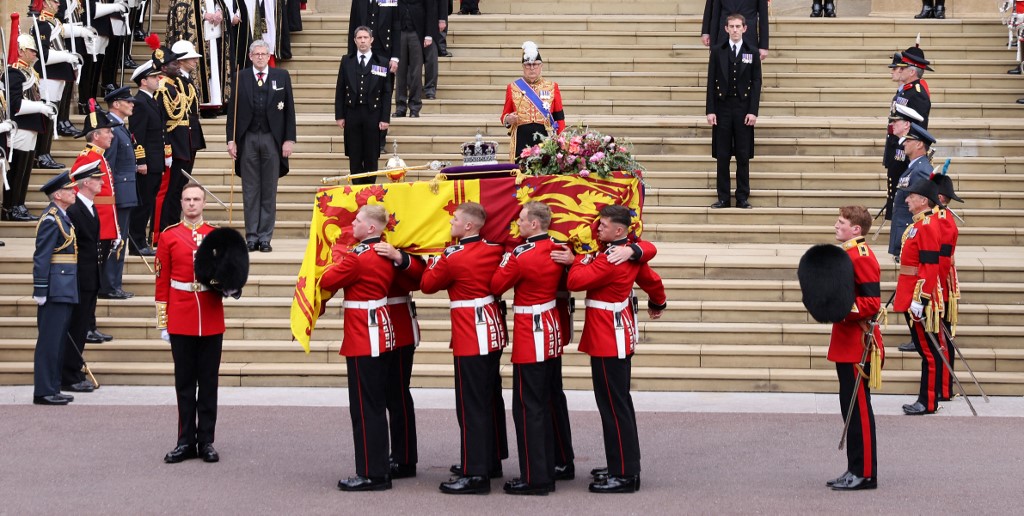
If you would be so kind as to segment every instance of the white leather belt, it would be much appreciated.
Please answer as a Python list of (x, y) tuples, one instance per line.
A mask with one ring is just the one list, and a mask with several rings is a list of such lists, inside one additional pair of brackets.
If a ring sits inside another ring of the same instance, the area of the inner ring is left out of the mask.
[(405, 304), (411, 301), (411, 296), (402, 296), (398, 297), (388, 297), (386, 300), (387, 305), (394, 305)]
[(367, 310), (367, 322), (370, 345), (371, 357), (378, 357), (380, 354), (380, 334), (377, 309), (387, 305), (388, 298), (381, 298), (381, 299), (366, 301), (353, 301), (347, 300), (343, 301), (343, 307), (347, 309), (360, 309)]
[[(542, 314), (556, 307), (556, 301), (553, 300), (546, 303), (536, 305), (518, 306), (514, 306), (514, 313), (519, 314), (532, 314), (532, 328), (535, 351), (535, 357), (538, 363), (547, 358), (544, 347), (545, 343), (545, 335)], [(552, 322), (552, 337), (557, 340), (561, 338), (558, 322), (558, 314), (554, 314)]]
[(549, 302), (537, 305), (528, 305), (524, 306), (516, 305), (513, 308), (515, 314), (538, 314), (555, 308), (556, 302), (553, 300)]
[(170, 281), (170, 285), (173, 289), (189, 292), (203, 292), (209, 290), (207, 286), (198, 282), (184, 282), (171, 279)]
[(418, 347), (420, 340), (420, 333), (414, 307), (412, 301), (412, 296), (387, 297), (387, 305), (391, 306), (398, 305), (406, 305), (410, 318), (411, 330), (413, 335), (414, 347)]
[(615, 333), (617, 356), (620, 360), (626, 358), (625, 322), (622, 312), (626, 310), (630, 305), (630, 299), (628, 298), (621, 302), (614, 303), (588, 299), (585, 300), (585, 307), (611, 311), (613, 316), (613, 322)]
[(479, 353), (482, 356), (489, 354), (489, 344), (487, 318), (483, 308), (495, 302), (494, 296), (490, 295), (485, 297), (468, 300), (462, 300), (450, 301), (450, 306), (452, 309), (461, 308), (475, 308), (474, 312)]

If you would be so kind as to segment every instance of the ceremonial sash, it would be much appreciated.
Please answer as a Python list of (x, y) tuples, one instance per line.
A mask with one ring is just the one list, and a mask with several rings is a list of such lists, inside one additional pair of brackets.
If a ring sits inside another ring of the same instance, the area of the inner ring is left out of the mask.
[(537, 94), (523, 78), (519, 78), (514, 83), (524, 95), (547, 120), (550, 126), (553, 128), (555, 127), (555, 122), (549, 110), (544, 107), (543, 103)]

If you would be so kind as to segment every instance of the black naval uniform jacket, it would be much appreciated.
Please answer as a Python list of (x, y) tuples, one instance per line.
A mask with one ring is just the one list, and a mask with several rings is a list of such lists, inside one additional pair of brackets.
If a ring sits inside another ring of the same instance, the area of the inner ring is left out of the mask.
[(370, 51), (375, 55), (380, 54), (388, 60), (393, 57), (398, 57), (400, 40), (400, 20), (398, 11), (398, 0), (390, 2), (386, 0), (353, 0), (351, 4), (347, 54), (351, 55), (357, 52), (354, 40), (354, 30), (360, 26), (368, 26), (372, 31), (373, 41)]
[[(923, 117), (923, 121), (917, 124), (923, 128), (927, 129), (931, 104), (930, 97), (919, 79), (902, 86), (893, 99), (890, 110), (890, 115), (896, 114), (895, 105), (901, 104), (913, 109)], [(902, 168), (906, 166), (905, 156), (902, 147), (899, 142), (899, 137), (888, 133), (883, 156), (883, 166), (888, 169), (899, 167)]]
[(171, 152), (173, 159), (189, 162), (192, 158), (190, 138), (189, 116), (186, 112), (174, 127), (166, 127), (172, 122), (171, 115), (166, 104), (172, 104), (178, 101), (178, 97), (183, 94), (179, 91), (175, 78), (167, 75), (161, 82), (161, 86), (156, 95), (157, 104), (161, 112), (161, 116), (164, 121), (166, 143), (171, 146)]
[(193, 154), (198, 151), (206, 148), (206, 143), (200, 120), (199, 111), (199, 104), (201, 100), (198, 96), (196, 87), (191, 76), (187, 76), (183, 74), (179, 78), (180, 90), (197, 95), (193, 100), (189, 107), (189, 131), (190, 147)]
[(94, 292), (99, 290), (99, 281), (101, 264), (100, 233), (100, 224), (94, 204), (92, 213), (86, 205), (79, 199), (67, 209), (67, 215), (75, 229), (76, 241), (78, 248), (78, 287), (81, 292)]
[(128, 127), (135, 141), (135, 154), (137, 158), (137, 165), (147, 165), (147, 174), (160, 174), (164, 168), (165, 120), (162, 109), (155, 98), (149, 94), (140, 90), (135, 96), (135, 105), (133, 113), (129, 118)]
[[(749, 131), (737, 131), (732, 155), (742, 158), (753, 158), (754, 150), (753, 127), (743, 126), (746, 114), (758, 115), (760, 95), (762, 84), (761, 62), (756, 48), (752, 48), (746, 41), (742, 42), (738, 55), (733, 54), (729, 39), (713, 48), (709, 58), (708, 81), (706, 100), (706, 114), (716, 114), (719, 118), (719, 125), (723, 125), (721, 119), (725, 116), (734, 116), (733, 127), (749, 128)], [(731, 110), (723, 108), (730, 97), (737, 99), (743, 110)], [(712, 145), (713, 157), (717, 157), (717, 126), (712, 132)], [(741, 137), (749, 132), (749, 138)]]
[[(346, 55), (342, 57), (336, 88), (335, 107), (335, 120), (345, 119), (347, 125), (352, 117), (369, 116), (371, 123), (390, 122), (390, 111), (393, 85), (386, 75), (373, 74), (373, 66), (387, 68), (389, 59), (388, 57), (371, 51), (370, 61), (366, 67), (360, 67), (357, 54)], [(346, 154), (350, 143), (346, 140)], [(356, 109), (361, 106), (367, 109)]]
[(708, 34), (710, 38), (710, 47), (714, 48), (723, 42), (730, 40), (724, 29), (728, 15), (735, 12), (744, 15), (748, 29), (743, 35), (743, 40), (750, 48), (767, 50), (769, 46), (769, 29), (768, 0), (707, 0), (703, 15), (701, 34)]
[[(279, 153), (284, 141), (296, 141), (296, 123), (293, 92), (290, 76), (285, 70), (268, 66), (264, 85), (268, 88), (266, 96), (265, 112), (269, 129)], [(257, 96), (254, 70), (250, 67), (241, 70), (236, 74), (235, 106), (228, 110), (226, 128), (227, 141), (235, 141), (238, 157), (243, 155), (243, 134), (250, 126), (256, 111), (253, 105)], [(280, 166), (279, 175), (283, 177), (289, 170), (288, 158), (280, 155)], [(240, 158), (235, 162), (235, 174), (241, 177)]]

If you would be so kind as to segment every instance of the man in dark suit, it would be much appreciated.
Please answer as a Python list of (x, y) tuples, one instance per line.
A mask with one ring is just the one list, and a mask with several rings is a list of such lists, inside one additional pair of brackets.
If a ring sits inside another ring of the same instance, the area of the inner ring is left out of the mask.
[[(387, 57), (372, 52), (373, 39), (369, 27), (360, 27), (355, 30), (356, 53), (344, 56), (341, 61), (336, 90), (335, 105), (335, 120), (344, 133), (345, 154), (349, 157), (350, 174), (359, 174), (378, 170), (378, 159), (380, 155), (379, 138), (378, 133), (389, 128), (392, 84), (387, 75)], [(354, 184), (371, 184), (375, 181), (374, 177), (353, 179)]]
[(717, 159), (717, 191), (718, 201), (711, 205), (712, 209), (730, 207), (730, 183), (729, 166), (731, 157), (736, 156), (737, 166), (736, 207), (751, 208), (748, 199), (750, 191), (749, 182), (749, 161), (754, 155), (754, 128), (757, 118), (762, 81), (760, 60), (756, 56), (756, 50), (741, 38), (748, 28), (742, 14), (732, 14), (727, 17), (726, 29), (731, 38), (712, 49), (709, 60), (706, 111), (708, 121), (712, 126), (712, 156)]
[(436, 60), (436, 47), (432, 42), (440, 38), (438, 18), (437, 0), (404, 0), (398, 4), (401, 30), (400, 47), (400, 59), (397, 74), (397, 91), (395, 101), (396, 106), (395, 117), (405, 117), (407, 110), (410, 117), (418, 117), (422, 105), (423, 83), (423, 67), (425, 56)]
[(124, 124), (133, 111), (135, 101), (128, 86), (116, 89), (104, 98), (108, 105), (108, 116), (116, 126), (112, 127), (113, 136), (112, 145), (103, 153), (112, 176), (118, 230), (117, 240), (119, 245), (109, 253), (109, 259), (105, 260), (100, 281), (100, 296), (106, 299), (123, 299), (127, 293), (122, 289), (122, 279), (125, 255), (124, 250), (128, 236), (129, 217), (132, 211), (138, 204), (138, 196), (136, 184), (136, 175), (138, 167), (131, 134)]
[(254, 66), (240, 71), (236, 79), (234, 104), (228, 114), (226, 128), (229, 155), (235, 160), (235, 174), (241, 177), (243, 195), (246, 238), (249, 251), (270, 252), (275, 219), (278, 179), (288, 173), (288, 158), (291, 154), (296, 137), (296, 121), (291, 81), (288, 72), (282, 69), (268, 67), (270, 49), (264, 41), (255, 39), (250, 46), (249, 56)]
[(737, 13), (744, 16), (746, 24), (755, 29), (743, 34), (743, 41), (752, 49), (757, 49), (760, 59), (764, 60), (767, 56), (769, 45), (769, 29), (768, 0), (706, 0), (702, 23), (701, 40), (704, 45), (714, 49), (730, 38), (722, 28), (726, 26), (726, 17), (732, 13)]
[(93, 161), (72, 170), (72, 178), (76, 181), (78, 188), (76, 202), (67, 208), (67, 215), (74, 226), (78, 253), (77, 259), (79, 303), (74, 306), (71, 313), (71, 322), (64, 348), (64, 356), (61, 378), (62, 389), (74, 392), (91, 392), (94, 388), (93, 384), (87, 380), (82, 371), (83, 365), (82, 355), (94, 319), (100, 280), (103, 254), (100, 249), (100, 223), (94, 204), (94, 200), (101, 190), (103, 185), (102, 172), (99, 167), (100, 161)]
[(155, 257), (155, 251), (149, 244), (149, 238), (153, 231), (147, 231), (147, 227), (157, 228), (159, 221), (154, 219), (154, 210), (157, 196), (164, 170), (165, 120), (162, 115), (163, 111), (155, 98), (156, 92), (160, 85), (160, 70), (154, 68), (151, 62), (142, 65), (134, 72), (132, 78), (138, 85), (138, 91), (135, 96), (135, 107), (129, 118), (129, 129), (135, 143), (134, 151), (138, 167), (136, 178), (138, 204), (132, 212), (129, 225), (129, 253)]

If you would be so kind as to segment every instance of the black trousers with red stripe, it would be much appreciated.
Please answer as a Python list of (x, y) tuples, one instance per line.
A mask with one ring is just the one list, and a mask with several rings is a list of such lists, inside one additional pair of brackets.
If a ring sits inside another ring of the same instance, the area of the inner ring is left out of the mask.
[(631, 476), (640, 474), (640, 451), (635, 412), (630, 392), (631, 366), (632, 354), (624, 359), (613, 357), (591, 357), (591, 364), (594, 390), (596, 402), (601, 417), (604, 443), (609, 474), (613, 476)]
[[(877, 453), (875, 421), (870, 396), (870, 390), (867, 385), (868, 379), (864, 378), (858, 388), (856, 404), (853, 408), (853, 414), (850, 420), (846, 446), (848, 463), (847, 470), (858, 476), (868, 478), (877, 478)], [(839, 394), (842, 417), (845, 422), (854, 392), (854, 385), (859, 372), (853, 363), (837, 363), (836, 367), (840, 390)], [(870, 370), (870, 363), (866, 363), (864, 368), (866, 373)]]
[(943, 344), (945, 340), (943, 335), (932, 334), (930, 338), (926, 333), (923, 321), (914, 321), (909, 313), (905, 315), (916, 350), (922, 358), (921, 375), (918, 401), (929, 411), (937, 411), (937, 403), (944, 389), (943, 384), (947, 373), (941, 359), (938, 354), (940, 350), (935, 343)]
[(549, 360), (552, 365), (551, 382), (551, 412), (554, 428), (554, 462), (556, 466), (565, 466), (574, 463), (574, 453), (567, 402), (562, 383), (562, 356)]
[(551, 412), (551, 395), (553, 363), (548, 361), (513, 365), (513, 397), (512, 408), (517, 440), (521, 480), (532, 486), (546, 486), (554, 483), (554, 428)]
[(388, 424), (386, 410), (386, 389), (388, 366), (387, 353), (377, 357), (366, 356), (354, 357), (346, 357), (350, 411), (352, 426), (356, 475), (378, 479), (389, 475), (388, 444)]
[(170, 334), (170, 340), (173, 362), (178, 411), (178, 445), (208, 444), (214, 442), (217, 411), (219, 368), (221, 360), (223, 334), (204, 336), (191, 336)]
[(460, 456), (463, 476), (487, 476), (489, 472), (500, 467), (500, 461), (508, 456), (504, 406), (503, 401), (500, 397), (501, 389), (499, 366), (502, 352), (498, 351), (486, 355), (454, 357), (456, 406), (456, 413), (460, 429)]
[(415, 345), (400, 347), (385, 355), (387, 362), (386, 399), (391, 442), (391, 460), (401, 465), (415, 465), (418, 461), (416, 424), (414, 404), (410, 391), (410, 383), (414, 359)]

